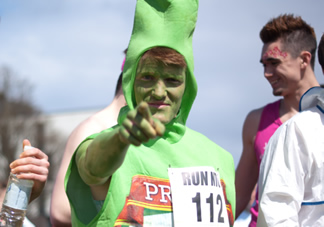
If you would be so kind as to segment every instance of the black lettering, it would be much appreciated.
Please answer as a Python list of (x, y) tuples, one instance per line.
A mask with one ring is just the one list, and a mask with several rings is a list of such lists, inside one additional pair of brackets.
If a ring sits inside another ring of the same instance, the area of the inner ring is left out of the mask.
[(216, 173), (212, 172), (210, 172), (211, 176), (211, 186), (215, 186), (216, 182), (215, 184)]
[(208, 185), (208, 182), (207, 171), (203, 172), (201, 170), (201, 185)]
[(186, 185), (191, 185), (190, 174), (187, 172), (182, 172), (183, 184)]
[(216, 173), (215, 172), (211, 172), (211, 186), (213, 186), (220, 187), (218, 178)]
[(193, 185), (197, 185), (195, 186), (199, 185), (200, 180), (199, 179), (199, 172), (192, 172), (192, 181)]

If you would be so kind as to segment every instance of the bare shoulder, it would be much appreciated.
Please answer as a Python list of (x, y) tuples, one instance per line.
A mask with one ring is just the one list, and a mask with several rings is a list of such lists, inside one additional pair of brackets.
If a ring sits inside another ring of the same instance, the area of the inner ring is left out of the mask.
[(86, 138), (91, 135), (95, 133), (97, 133), (105, 129), (106, 128), (103, 122), (97, 117), (98, 113), (96, 113), (80, 123), (72, 132), (69, 138), (68, 142), (73, 141), (74, 141), (79, 144), (80, 143)]
[(254, 141), (253, 143), (256, 134), (258, 130), (259, 124), (264, 106), (259, 108), (251, 110), (247, 115), (244, 122), (242, 136), (243, 134), (243, 140), (246, 142), (252, 143), (253, 145)]
[(265, 108), (263, 107), (259, 107), (261, 108), (251, 110), (247, 115), (245, 119), (245, 124), (244, 122), (245, 126), (247, 124), (248, 127), (252, 127), (260, 125), (259, 124), (259, 123), (263, 109)]
[(258, 121), (256, 120), (260, 119), (262, 112), (264, 108), (264, 106), (256, 109), (251, 110), (247, 115), (246, 119), (250, 121)]
[(96, 127), (96, 130), (100, 130), (101, 131), (105, 129), (109, 128), (117, 124), (117, 120), (119, 112), (119, 108), (117, 111), (113, 106), (109, 106), (94, 114), (91, 118), (87, 119), (90, 121), (88, 123), (93, 125), (93, 127)]

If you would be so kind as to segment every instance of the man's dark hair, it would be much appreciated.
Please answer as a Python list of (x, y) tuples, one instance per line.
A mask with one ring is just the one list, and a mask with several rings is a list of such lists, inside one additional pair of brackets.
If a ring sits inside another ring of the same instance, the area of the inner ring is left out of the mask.
[(122, 77), (123, 73), (121, 72), (118, 79), (115, 90), (115, 97), (118, 93), (122, 88)]
[(293, 58), (297, 58), (302, 51), (306, 51), (310, 52), (312, 56), (311, 61), (311, 65), (314, 70), (316, 47), (316, 36), (313, 28), (308, 24), (299, 16), (296, 17), (292, 14), (284, 14), (272, 19), (264, 26), (260, 32), (260, 37), (263, 43), (265, 44), (279, 40), (282, 42), (282, 51), (286, 51), (290, 53)]
[(318, 48), (318, 59), (321, 66), (324, 71), (324, 34), (323, 34), (319, 43)]
[[(118, 79), (115, 90), (115, 97), (118, 93), (122, 88), (122, 80), (123, 72), (121, 72)], [(125, 55), (126, 56), (128, 48), (126, 48), (123, 52)], [(123, 69), (123, 64), (122, 66), (122, 71)], [(124, 60), (125, 62), (125, 59)], [(124, 62), (123, 63), (124, 65)]]

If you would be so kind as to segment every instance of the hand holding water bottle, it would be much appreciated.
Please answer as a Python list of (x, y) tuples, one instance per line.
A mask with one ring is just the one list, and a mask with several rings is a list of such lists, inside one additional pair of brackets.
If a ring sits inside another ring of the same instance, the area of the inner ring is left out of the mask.
[(31, 146), (30, 142), (27, 140), (23, 140), (23, 151), (18, 159), (14, 161), (10, 164), (11, 171), (8, 182), (0, 214), (0, 227), (22, 227), (24, 222), (28, 203), (40, 195), (44, 187), (47, 180), (49, 164), (47, 155), (40, 150)]
[(19, 155), (21, 156), (10, 164), (11, 172), (14, 174), (16, 174), (18, 179), (23, 179), (35, 181), (34, 182), (29, 203), (40, 195), (45, 185), (48, 176), (49, 170), (48, 170), (50, 165), (48, 161), (48, 157), (45, 153), (38, 149), (31, 146), (30, 141), (26, 139), (23, 141), (23, 145), (24, 151)]

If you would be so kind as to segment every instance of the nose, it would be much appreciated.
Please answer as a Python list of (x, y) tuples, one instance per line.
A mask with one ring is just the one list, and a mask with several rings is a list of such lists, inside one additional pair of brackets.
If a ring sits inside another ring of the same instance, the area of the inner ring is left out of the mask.
[(273, 71), (274, 70), (270, 69), (270, 67), (265, 67), (264, 70), (264, 77), (267, 78), (272, 76), (273, 75)]
[(162, 80), (158, 80), (155, 84), (153, 88), (152, 93), (153, 97), (157, 99), (161, 99), (165, 97), (166, 95), (166, 87), (163, 81)]

